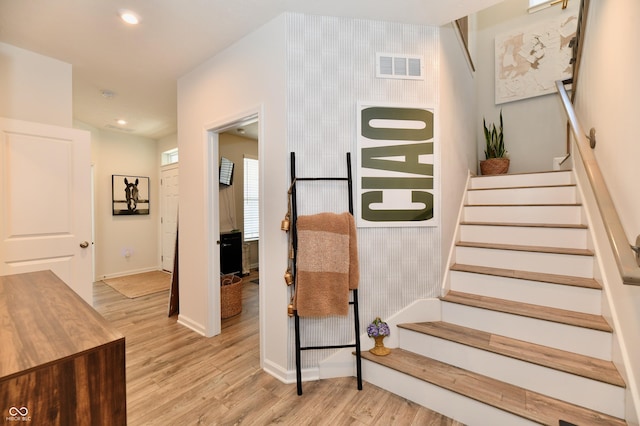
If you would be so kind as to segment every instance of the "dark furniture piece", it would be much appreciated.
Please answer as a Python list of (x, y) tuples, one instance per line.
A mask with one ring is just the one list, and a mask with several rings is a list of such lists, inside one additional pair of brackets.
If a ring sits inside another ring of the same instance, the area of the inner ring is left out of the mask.
[(89, 305), (51, 271), (41, 271), (0, 277), (0, 333), (2, 340), (0, 355), (0, 407), (3, 417), (13, 417), (11, 423), (41, 425), (71, 425), (84, 424), (107, 425), (126, 425), (125, 340), (124, 336), (114, 329)]
[(220, 272), (223, 274), (231, 274), (242, 275), (242, 233), (238, 231), (221, 233), (220, 238)]

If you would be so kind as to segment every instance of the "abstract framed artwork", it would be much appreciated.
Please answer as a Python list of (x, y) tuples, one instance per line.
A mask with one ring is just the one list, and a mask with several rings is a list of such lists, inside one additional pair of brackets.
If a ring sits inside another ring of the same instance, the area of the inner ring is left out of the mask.
[(150, 213), (149, 204), (149, 177), (122, 175), (112, 175), (112, 215), (147, 215)]
[(577, 15), (564, 15), (538, 23), (530, 27), (522, 28), (495, 37), (495, 104), (501, 104), (551, 93), (555, 93), (555, 81), (571, 77), (572, 67), (571, 63), (572, 51), (570, 43), (576, 32), (577, 24)]

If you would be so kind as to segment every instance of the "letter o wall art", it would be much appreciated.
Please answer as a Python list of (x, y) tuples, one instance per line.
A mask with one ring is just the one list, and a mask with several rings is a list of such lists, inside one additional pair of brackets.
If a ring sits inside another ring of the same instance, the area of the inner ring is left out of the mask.
[(112, 215), (149, 215), (149, 177), (122, 175), (112, 175)]

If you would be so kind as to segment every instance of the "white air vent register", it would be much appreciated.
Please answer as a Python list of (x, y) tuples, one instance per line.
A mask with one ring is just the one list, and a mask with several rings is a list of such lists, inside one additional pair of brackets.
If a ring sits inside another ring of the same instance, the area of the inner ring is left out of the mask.
[(422, 56), (401, 54), (376, 53), (376, 77), (381, 78), (406, 79), (424, 80), (423, 64), (424, 60)]

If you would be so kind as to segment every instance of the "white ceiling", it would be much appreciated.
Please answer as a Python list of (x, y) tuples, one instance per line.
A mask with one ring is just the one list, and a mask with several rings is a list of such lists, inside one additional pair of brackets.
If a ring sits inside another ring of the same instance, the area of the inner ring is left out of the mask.
[[(253, 30), (285, 11), (416, 24), (441, 25), (489, 6), (503, 0), (217, 0), (0, 0), (0, 41), (70, 63), (73, 67), (73, 118), (99, 128), (113, 129), (119, 117), (128, 121), (121, 131), (156, 139), (176, 132), (176, 82), (178, 78)], [(120, 21), (117, 11), (122, 8), (133, 10), (142, 17), (139, 26), (130, 26)], [(110, 100), (102, 96), (101, 91), (106, 89), (116, 92)]]

